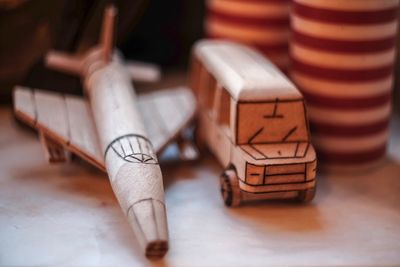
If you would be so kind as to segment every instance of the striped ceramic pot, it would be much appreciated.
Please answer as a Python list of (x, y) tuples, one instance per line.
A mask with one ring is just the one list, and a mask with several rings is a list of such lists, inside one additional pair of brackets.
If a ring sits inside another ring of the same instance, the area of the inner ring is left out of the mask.
[(290, 75), (306, 98), (313, 139), (321, 162), (330, 167), (350, 168), (354, 170), (362, 166), (370, 166), (384, 157), (388, 135), (388, 127), (391, 108), (391, 93), (392, 89), (399, 0), (294, 0), (291, 13)]
[(228, 39), (250, 45), (258, 49), (280, 68), (286, 72), (289, 60), (288, 51), (289, 13), (291, 0), (207, 0), (207, 15), (205, 25), (206, 36), (209, 38), (217, 38)]

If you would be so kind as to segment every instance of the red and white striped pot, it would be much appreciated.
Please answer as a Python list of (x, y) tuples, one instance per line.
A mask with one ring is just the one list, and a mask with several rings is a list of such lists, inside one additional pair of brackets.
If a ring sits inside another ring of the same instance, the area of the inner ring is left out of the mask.
[(280, 68), (286, 72), (289, 60), (288, 51), (289, 21), (289, 13), (291, 0), (207, 0), (207, 15), (205, 25), (206, 36), (210, 38), (215, 38), (228, 39), (247, 44), (258, 49)]
[(391, 96), (396, 48), (395, 48), (398, 24), (398, 10), (399, 0), (294, 0), (291, 13), (290, 76), (305, 96), (312, 132), (313, 142), (316, 147), (320, 161), (327, 167), (337, 167), (357, 170), (357, 166), (370, 166), (384, 157), (388, 138), (388, 128), (391, 109)]

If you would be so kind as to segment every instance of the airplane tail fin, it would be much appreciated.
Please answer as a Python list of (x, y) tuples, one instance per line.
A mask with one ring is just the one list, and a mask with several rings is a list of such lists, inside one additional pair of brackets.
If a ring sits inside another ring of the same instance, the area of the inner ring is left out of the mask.
[(114, 41), (114, 36), (115, 22), (117, 14), (117, 9), (112, 5), (108, 6), (107, 6), (104, 12), (102, 29), (101, 36), (101, 41), (100, 39), (102, 49), (103, 51), (103, 57), (104, 61), (108, 62), (111, 59), (113, 51)]
[[(100, 43), (100, 47), (102, 51), (102, 57), (105, 62), (109, 62), (112, 56), (114, 43), (114, 27), (117, 14), (117, 9), (112, 5), (107, 6), (104, 12), (102, 29)], [(82, 74), (82, 70), (83, 58), (81, 57), (75, 56), (60, 52), (50, 51), (46, 56), (46, 65), (50, 68), (54, 69), (71, 74), (75, 74), (79, 75)]]

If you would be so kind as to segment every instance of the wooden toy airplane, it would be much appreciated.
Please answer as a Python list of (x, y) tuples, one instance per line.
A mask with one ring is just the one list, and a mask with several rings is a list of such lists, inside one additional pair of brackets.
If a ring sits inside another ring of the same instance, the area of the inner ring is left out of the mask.
[(133, 229), (138, 241), (148, 257), (162, 257), (168, 249), (168, 233), (162, 176), (156, 154), (161, 153), (168, 144), (174, 141), (180, 142), (182, 150), (181, 157), (187, 158), (193, 155), (191, 148), (183, 144), (182, 133), (195, 115), (196, 103), (189, 89), (179, 88), (146, 94), (137, 97), (131, 83), (131, 79), (154, 80), (158, 75), (157, 70), (150, 66), (124, 64), (121, 57), (113, 51), (113, 33), (116, 10), (113, 6), (106, 8), (104, 16), (101, 43), (82, 56), (70, 56), (55, 52), (49, 53), (46, 58), (48, 66), (66, 72), (81, 75), (88, 100), (80, 97), (18, 87), (14, 91), (14, 104), (16, 116), (39, 131), (40, 138), (45, 147), (50, 162), (62, 162), (66, 160), (66, 149), (102, 170), (107, 172), (114, 192)]
[(257, 52), (249, 47), (226, 41), (209, 41), (205, 40), (197, 43), (194, 47), (192, 55), (191, 84), (199, 103), (199, 121), (197, 139), (200, 143), (205, 143), (216, 156), (225, 169), (220, 180), (222, 195), (226, 206), (235, 206), (246, 200), (296, 198), (304, 202), (312, 200), (315, 194), (316, 154), (311, 143), (303, 96), (291, 82), (270, 62)]

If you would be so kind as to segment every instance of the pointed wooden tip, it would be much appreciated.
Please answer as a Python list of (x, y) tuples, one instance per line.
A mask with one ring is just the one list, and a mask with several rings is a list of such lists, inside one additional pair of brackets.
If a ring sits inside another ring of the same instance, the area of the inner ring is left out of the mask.
[(149, 258), (160, 258), (164, 256), (168, 250), (168, 232), (165, 207), (163, 202), (150, 198), (141, 200), (132, 205), (128, 212), (128, 217), (139, 243), (145, 251), (145, 255)]
[(157, 241), (149, 242), (145, 250), (146, 257), (153, 259), (156, 259), (161, 258), (167, 253), (168, 249), (168, 242), (164, 240), (165, 241), (161, 240)]
[(111, 4), (109, 5), (105, 8), (105, 12), (104, 14), (106, 18), (113, 18), (117, 15), (118, 11), (116, 7), (114, 6), (116, 5)]

